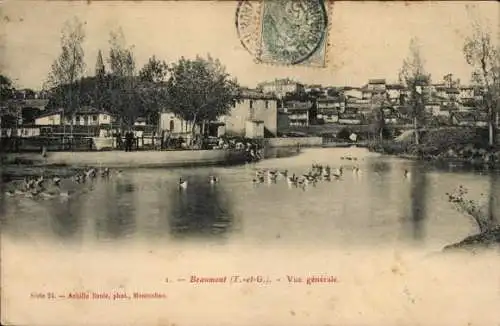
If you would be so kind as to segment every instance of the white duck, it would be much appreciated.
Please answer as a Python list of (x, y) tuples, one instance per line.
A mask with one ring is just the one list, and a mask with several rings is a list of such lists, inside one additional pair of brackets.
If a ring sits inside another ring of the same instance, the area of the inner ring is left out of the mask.
[(179, 188), (182, 189), (186, 189), (188, 184), (188, 181), (187, 180), (183, 180), (182, 177), (179, 180)]

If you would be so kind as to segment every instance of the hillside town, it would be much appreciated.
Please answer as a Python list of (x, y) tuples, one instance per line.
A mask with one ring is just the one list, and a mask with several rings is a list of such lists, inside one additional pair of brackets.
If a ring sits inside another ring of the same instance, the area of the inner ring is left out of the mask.
[[(209, 122), (203, 134), (209, 137), (237, 136), (255, 139), (267, 137), (282, 137), (307, 136), (314, 126), (321, 126), (325, 136), (336, 138), (336, 133), (346, 126), (355, 127), (370, 126), (376, 119), (374, 111), (382, 109), (385, 126), (396, 126), (402, 129), (411, 126), (412, 122), (409, 101), (410, 91), (401, 84), (389, 82), (385, 79), (370, 79), (362, 86), (337, 86), (307, 85), (288, 79), (277, 79), (272, 81), (262, 82), (254, 89), (244, 88), (234, 97), (238, 99), (231, 109), (229, 114), (220, 116), (217, 120)], [(43, 136), (50, 137), (69, 137), (93, 139), (93, 148), (100, 146), (108, 147), (99, 143), (100, 138), (105, 139), (124, 131), (125, 126), (120, 117), (100, 107), (82, 106), (68, 114), (63, 107), (56, 110), (46, 109), (49, 101), (44, 93), (27, 90), (18, 90), (11, 99), (2, 102), (1, 129), (2, 139), (13, 137), (30, 138)], [(422, 87), (423, 106), (426, 126), (456, 126), (483, 127), (487, 126), (487, 112), (478, 108), (477, 103), (481, 103), (482, 97), (479, 87), (461, 84), (459, 79), (454, 81), (451, 74), (443, 77), (443, 81)], [(189, 140), (191, 133), (190, 121), (186, 121), (166, 108), (160, 108), (156, 121), (147, 121), (145, 117), (137, 117), (131, 126), (137, 138), (144, 139), (152, 145), (152, 136), (168, 135), (175, 139), (182, 138)], [(110, 147), (118, 147), (118, 143), (114, 141)], [(141, 142), (138, 147), (147, 146)]]

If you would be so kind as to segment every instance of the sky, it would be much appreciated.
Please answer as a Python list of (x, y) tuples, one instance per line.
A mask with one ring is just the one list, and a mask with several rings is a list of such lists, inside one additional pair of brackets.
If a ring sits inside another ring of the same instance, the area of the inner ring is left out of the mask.
[(0, 24), (0, 71), (10, 77), (18, 88), (40, 89), (49, 72), (51, 64), (59, 56), (61, 30), (64, 22), (76, 16), (86, 23), (86, 38), (83, 45), (85, 53), (86, 75), (94, 75), (97, 52), (100, 48), (107, 57), (109, 49), (108, 43), (110, 31), (119, 27), (123, 29), (128, 46), (133, 45), (137, 66), (141, 67), (153, 55), (170, 63), (184, 56), (188, 58), (208, 54), (221, 60), (230, 74), (237, 78), (241, 85), (253, 87), (262, 81), (288, 77), (307, 84), (362, 86), (369, 78), (385, 78), (391, 82), (396, 82), (403, 60), (409, 53), (408, 47), (412, 37), (418, 38), (426, 69), (432, 76), (433, 82), (439, 82), (445, 74), (452, 73), (464, 83), (469, 82), (471, 70), (465, 61), (462, 51), (464, 37), (470, 34), (471, 17), (477, 17), (498, 36), (500, 6), (494, 1), (472, 2), (335, 2), (329, 14), (330, 25), (326, 67), (280, 66), (256, 63), (253, 57), (240, 44), (235, 25), (235, 13), (238, 2), (228, 1), (124, 1), (95, 1), (89, 2), (57, 1), (3, 0)]

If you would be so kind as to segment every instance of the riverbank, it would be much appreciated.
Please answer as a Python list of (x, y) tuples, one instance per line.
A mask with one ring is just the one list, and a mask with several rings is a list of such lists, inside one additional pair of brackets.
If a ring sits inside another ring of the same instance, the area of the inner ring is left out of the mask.
[(246, 162), (249, 159), (247, 151), (225, 150), (181, 150), (179, 151), (138, 151), (134, 152), (114, 151), (90, 152), (48, 152), (45, 156), (39, 153), (11, 153), (2, 155), (2, 165), (21, 163), (38, 166), (102, 166), (111, 168), (138, 167), (177, 167), (184, 166), (241, 164)]
[(500, 146), (489, 146), (487, 130), (483, 128), (441, 128), (422, 132), (419, 145), (415, 144), (414, 135), (409, 134), (407, 138), (381, 141), (373, 141), (367, 146), (370, 151), (377, 152), (382, 154), (393, 155), (404, 158), (409, 159), (430, 161), (438, 163), (447, 163), (459, 165), (480, 166), (494, 167), (499, 165), (500, 161)]
[(481, 233), (466, 237), (465, 239), (457, 243), (443, 247), (443, 251), (446, 252), (461, 250), (465, 250), (474, 252), (479, 249), (497, 248), (500, 249), (500, 226)]

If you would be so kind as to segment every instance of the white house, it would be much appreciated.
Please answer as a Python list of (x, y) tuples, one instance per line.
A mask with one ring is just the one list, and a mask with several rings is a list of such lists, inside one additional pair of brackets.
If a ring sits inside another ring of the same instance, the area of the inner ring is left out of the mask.
[(288, 114), (288, 117), (290, 122), (290, 126), (308, 126), (310, 118), (310, 113), (313, 103), (309, 102), (292, 101), (288, 101), (284, 106), (284, 112)]
[(159, 129), (162, 131), (167, 131), (175, 135), (186, 134), (191, 133), (192, 129), (192, 122), (183, 119), (177, 116), (172, 112), (168, 110), (164, 110), (164, 111), (160, 113), (159, 122)]
[(35, 117), (35, 125), (41, 126), (52, 125), (61, 125), (62, 123), (62, 113), (60, 112), (45, 112), (37, 117), (36, 119)]
[(362, 92), (360, 88), (348, 87), (347, 87), (343, 89), (342, 92), (346, 97), (353, 98), (361, 99), (362, 97)]
[(370, 99), (372, 96), (385, 93), (386, 91), (386, 80), (384, 79), (370, 79), (367, 84), (363, 87), (361, 88), (362, 94), (362, 98), (365, 99)]
[[(219, 117), (217, 121), (212, 121), (206, 126), (209, 135), (214, 136), (220, 136), (225, 134), (252, 137), (261, 137), (261, 133), (265, 131), (269, 135), (277, 135), (278, 118), (277, 101), (275, 96), (251, 90), (244, 90), (237, 96), (237, 100), (230, 110), (229, 114)], [(168, 131), (173, 134), (189, 136), (193, 127), (192, 122), (183, 120), (170, 111), (165, 109), (160, 115), (159, 122), (159, 129), (162, 131)], [(195, 126), (195, 132), (200, 132), (199, 128)]]
[(35, 118), (35, 125), (43, 126), (52, 125), (60, 125), (91, 126), (108, 125), (113, 122), (113, 116), (108, 112), (90, 107), (83, 107), (71, 113), (66, 113), (66, 115), (62, 109), (56, 111), (46, 112)]
[(345, 99), (342, 95), (338, 97), (329, 97), (319, 98), (317, 101), (317, 118), (321, 119), (325, 122), (330, 123), (338, 121), (338, 113), (344, 111), (346, 106)]
[(145, 118), (141, 117), (140, 117), (136, 119), (134, 123), (134, 126), (146, 126), (147, 124), (147, 122)]
[(388, 98), (391, 103), (396, 104), (400, 104), (401, 95), (402, 95), (404, 90), (404, 86), (399, 84), (388, 84), (386, 87)]
[(226, 116), (221, 117), (219, 121), (225, 123), (225, 132), (229, 134), (244, 135), (248, 121), (253, 121), (257, 124), (262, 123), (267, 134), (270, 135), (276, 135), (277, 133), (278, 116), (277, 99), (275, 96), (247, 89), (242, 91), (238, 96), (238, 100), (231, 109), (230, 113)]
[(305, 92), (305, 86), (297, 82), (287, 79), (278, 79), (273, 81), (261, 83), (259, 86), (264, 94), (272, 94), (279, 98), (282, 98), (288, 94), (298, 93)]
[(459, 89), (459, 97), (463, 102), (463, 100), (474, 99), (474, 88), (471, 86), (460, 86)]

